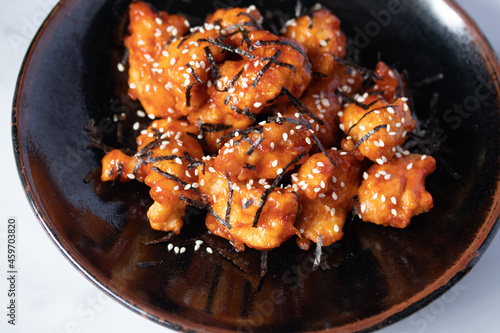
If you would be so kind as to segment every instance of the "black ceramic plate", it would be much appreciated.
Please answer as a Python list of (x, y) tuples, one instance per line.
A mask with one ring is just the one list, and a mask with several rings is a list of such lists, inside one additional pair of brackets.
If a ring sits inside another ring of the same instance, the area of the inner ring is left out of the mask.
[[(393, 0), (321, 1), (342, 19), (342, 28), (352, 40), (350, 54), (366, 66), (373, 66), (378, 57), (408, 73), (417, 115), (427, 129), (426, 137), (414, 149), (433, 154), (438, 162), (437, 171), (428, 179), (427, 186), (435, 200), (435, 207), (430, 213), (416, 217), (406, 230), (397, 230), (354, 221), (347, 226), (345, 238), (325, 250), (324, 269), (310, 270), (310, 261), (314, 253), (299, 251), (292, 240), (269, 254), (267, 275), (260, 277), (260, 252), (248, 250), (238, 256), (225, 241), (208, 236), (203, 232), (203, 216), (195, 211), (190, 212), (182, 234), (168, 242), (186, 249), (181, 255), (168, 250), (168, 243), (147, 246), (143, 244), (163, 236), (149, 228), (145, 213), (150, 203), (148, 189), (140, 184), (100, 184), (90, 173), (99, 168), (102, 152), (89, 146), (88, 121), (93, 118), (105, 144), (124, 147), (117, 138), (117, 131), (129, 131), (111, 120), (124, 113), (132, 120), (139, 105), (127, 99), (125, 74), (115, 70), (123, 55), (122, 40), (128, 1), (63, 0), (50, 15), (38, 33), (26, 57), (19, 79), (13, 110), (13, 136), (19, 172), (30, 203), (48, 234), (69, 260), (93, 282), (129, 308), (161, 324), (183, 331), (231, 331), (238, 330), (288, 332), (306, 331), (373, 330), (405, 317), (435, 299), (466, 273), (484, 251), (498, 228), (499, 203), (499, 66), (490, 48), (469, 18), (450, 1), (438, 0), (401, 1)], [(247, 1), (191, 1), (154, 1), (158, 8), (187, 15), (195, 21), (222, 5), (249, 6)], [(293, 14), (294, 2), (276, 1), (271, 2), (257, 1), (257, 8), (279, 10), (282, 18)], [(193, 240), (203, 238), (203, 246), (195, 252)], [(207, 244), (219, 251), (205, 252)], [(427, 80), (441, 73), (442, 80)]]

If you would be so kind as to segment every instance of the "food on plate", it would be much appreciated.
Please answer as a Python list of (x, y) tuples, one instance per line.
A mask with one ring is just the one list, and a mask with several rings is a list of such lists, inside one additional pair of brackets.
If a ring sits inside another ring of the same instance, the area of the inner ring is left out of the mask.
[(133, 128), (138, 133), (136, 154), (130, 156), (117, 149), (107, 152), (102, 161), (102, 181), (141, 181), (151, 188), (150, 195), (154, 202), (147, 213), (152, 229), (178, 234), (181, 230), (188, 205), (207, 212), (205, 223), (211, 233), (229, 240), (238, 251), (243, 251), (246, 246), (264, 251), (273, 249), (294, 236), (301, 249), (308, 249), (313, 242), (319, 248), (333, 244), (342, 238), (346, 219), (356, 212), (362, 221), (400, 228), (408, 226), (412, 217), (432, 209), (432, 196), (425, 189), (425, 178), (436, 169), (433, 157), (413, 154), (402, 148), (409, 134), (416, 126), (409, 104), (404, 76), (381, 60), (373, 71), (346, 60), (347, 40), (340, 28), (341, 21), (327, 9), (317, 5), (305, 15), (288, 20), (279, 33), (265, 30), (263, 16), (256, 7), (220, 9), (209, 15), (203, 25), (192, 27), (182, 16), (154, 10), (145, 2), (132, 2), (129, 12), (129, 33), (124, 40), (129, 56), (128, 76), (129, 96), (140, 101), (152, 121), (146, 129)]

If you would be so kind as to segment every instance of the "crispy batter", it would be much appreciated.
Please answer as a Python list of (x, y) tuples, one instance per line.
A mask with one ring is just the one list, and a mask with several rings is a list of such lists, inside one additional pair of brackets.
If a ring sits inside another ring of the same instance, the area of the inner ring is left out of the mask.
[(203, 157), (203, 152), (197, 141), (187, 133), (197, 133), (197, 128), (184, 121), (168, 120), (155, 120), (144, 134), (140, 135), (137, 139), (138, 149), (134, 156), (128, 156), (117, 150), (113, 150), (104, 156), (102, 163), (101, 181), (112, 181), (116, 179), (122, 182), (127, 182), (134, 178), (151, 187), (150, 194), (155, 201), (148, 211), (148, 215), (153, 229), (178, 233), (183, 224), (183, 217), (186, 206), (185, 202), (178, 200), (181, 195), (199, 201), (199, 195), (196, 191), (197, 184), (196, 167), (193, 162)]
[(347, 141), (351, 138), (354, 142), (354, 148), (358, 148), (363, 155), (371, 160), (380, 164), (387, 163), (393, 156), (397, 147), (405, 142), (407, 133), (411, 131), (415, 128), (415, 124), (405, 98), (398, 99), (395, 103), (390, 104), (379, 97), (366, 94), (357, 98), (358, 102), (368, 106), (366, 109), (359, 105), (352, 103), (345, 109), (340, 117), (340, 127), (348, 136)]
[(436, 166), (434, 158), (424, 155), (410, 154), (396, 157), (386, 164), (382, 165), (374, 165), (366, 172), (358, 193), (359, 199), (359, 217), (364, 221), (382, 225), (403, 228), (408, 226), (412, 217), (421, 213), (429, 211), (433, 205), (433, 200), (431, 194), (425, 190), (425, 178), (434, 171)]
[(274, 179), (283, 172), (286, 166), (299, 156), (305, 152), (306, 154), (298, 163), (299, 164), (307, 158), (307, 155), (312, 146), (311, 132), (301, 125), (284, 121), (281, 124), (273, 122), (251, 128), (248, 132), (235, 133), (234, 137), (221, 148), (219, 155), (215, 158), (214, 167), (220, 171), (227, 171), (231, 179), (237, 179), (241, 181), (252, 179)]
[(295, 96), (300, 97), (310, 82), (311, 78), (311, 73), (303, 47), (294, 41), (282, 37), (278, 37), (267, 31), (255, 31), (248, 34), (252, 47), (244, 43), (240, 49), (247, 53), (241, 60), (226, 60), (219, 68), (221, 79), (213, 83), (209, 90), (210, 96), (220, 109), (233, 114), (235, 118), (240, 119), (244, 117), (243, 113), (255, 115), (261, 112), (265, 107), (286, 99), (286, 97), (279, 98), (285, 89)]
[(328, 154), (334, 161), (336, 166), (322, 153), (313, 154), (301, 167), (297, 175), (292, 176), (293, 187), (301, 196), (302, 209), (296, 224), (302, 236), (298, 241), (299, 245), (305, 249), (309, 247), (309, 241), (318, 242), (318, 238), (322, 235), (322, 246), (328, 246), (342, 238), (343, 234), (342, 230), (347, 215), (353, 208), (353, 198), (356, 194), (360, 183), (360, 176), (363, 164), (362, 158), (359, 154), (334, 150), (328, 150)]
[(329, 76), (333, 74), (336, 70), (336, 64), (334, 56), (342, 58), (346, 55), (346, 39), (340, 28), (340, 20), (327, 9), (320, 9), (312, 14), (311, 16), (307, 15), (288, 21), (282, 31), (283, 36), (293, 39), (301, 44), (305, 47), (312, 66), (313, 71)]
[[(262, 185), (256, 182), (232, 181), (230, 187), (228, 178), (223, 172), (213, 169), (212, 160), (207, 162), (204, 173), (202, 167), (198, 169), (200, 176), (200, 190), (207, 203), (215, 214), (207, 214), (206, 225), (209, 231), (214, 234), (230, 240), (238, 251), (245, 250), (245, 245), (260, 250), (269, 250), (277, 247), (297, 232), (294, 224), (299, 208), (299, 199), (297, 195), (289, 191), (278, 188), (272, 190), (267, 199), (258, 220), (258, 224), (254, 227), (254, 219), (256, 215), (267, 185)], [(223, 220), (228, 221), (230, 228), (225, 227), (214, 215)], [(230, 209), (228, 214), (228, 206)]]
[(342, 102), (342, 98), (335, 94), (338, 88), (348, 96), (353, 95), (360, 91), (362, 86), (363, 78), (360, 72), (338, 65), (335, 72), (329, 78), (322, 80), (313, 80), (304, 93), (301, 98), (303, 104), (324, 123), (322, 125), (317, 122), (312, 122), (312, 117), (305, 115), (301, 115), (293, 105), (288, 103), (284, 112), (284, 116), (292, 116), (310, 121), (315, 134), (321, 142), (323, 146), (329, 148), (335, 146), (338, 141), (338, 124), (339, 126), (338, 113), (343, 109)]
[(156, 13), (145, 2), (134, 2), (130, 5), (129, 14), (129, 34), (125, 39), (125, 46), (127, 47), (129, 56), (129, 94), (132, 99), (139, 99), (147, 113), (157, 116), (163, 116), (166, 109), (170, 108), (174, 101), (170, 94), (158, 94), (159, 89), (164, 89), (162, 85), (154, 78), (158, 74), (158, 68), (154, 67), (171, 38), (175, 38), (184, 34), (189, 28), (189, 24), (185, 18), (177, 15), (170, 15), (163, 11)]

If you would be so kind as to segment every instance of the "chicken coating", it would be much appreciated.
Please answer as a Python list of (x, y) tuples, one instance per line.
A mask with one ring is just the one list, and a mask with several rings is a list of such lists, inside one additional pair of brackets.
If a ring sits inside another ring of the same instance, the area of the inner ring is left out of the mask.
[(251, 43), (247, 38), (248, 32), (259, 30), (262, 30), (261, 24), (263, 19), (261, 14), (254, 5), (244, 8), (221, 8), (217, 10), (211, 15), (208, 16), (206, 21), (211, 24), (222, 27), (221, 28), (225, 34), (224, 42), (230, 45), (238, 47), (245, 43)]
[(252, 125), (252, 120), (247, 117), (235, 118), (232, 114), (219, 109), (215, 103), (211, 100), (210, 100), (198, 109), (189, 114), (188, 118), (189, 122), (197, 126), (200, 134), (199, 134), (198, 138), (201, 142), (205, 151), (211, 154), (216, 154), (221, 146), (221, 138), (227, 135), (232, 131), (236, 129), (245, 129)]
[(265, 107), (286, 99), (285, 94), (291, 98), (300, 97), (311, 81), (311, 71), (303, 47), (292, 40), (277, 36), (267, 31), (255, 31), (248, 33), (248, 39), (251, 44), (251, 48), (245, 42), (236, 52), (243, 55), (242, 60), (226, 60), (219, 68), (220, 78), (215, 80), (209, 90), (209, 95), (221, 110), (230, 113), (236, 118), (248, 117), (254, 121), (254, 115), (259, 114)]
[(408, 226), (412, 217), (421, 213), (428, 212), (433, 206), (433, 200), (431, 194), (425, 190), (425, 178), (435, 170), (436, 164), (434, 158), (425, 155), (409, 154), (396, 157), (384, 165), (373, 165), (364, 173), (363, 180), (358, 192), (359, 201), (358, 212), (361, 219), (366, 222), (370, 222), (381, 225), (399, 228), (404, 228)]
[(300, 194), (302, 208), (296, 226), (302, 235), (298, 240), (299, 246), (304, 249), (308, 249), (311, 241), (318, 243), (320, 237), (322, 246), (328, 246), (342, 238), (343, 234), (342, 230), (347, 214), (352, 210), (354, 202), (353, 198), (357, 193), (360, 182), (360, 177), (363, 165), (363, 157), (358, 153), (333, 150), (328, 150), (327, 154), (319, 153), (311, 156), (300, 168), (299, 173), (292, 176), (293, 189)]
[(170, 15), (163, 11), (155, 12), (148, 4), (138, 1), (130, 4), (129, 11), (129, 35), (125, 37), (125, 45), (128, 51), (129, 65), (129, 96), (133, 99), (139, 99), (148, 114), (154, 115), (158, 117), (164, 115), (165, 111), (173, 104), (172, 96), (168, 94), (158, 94), (159, 90), (165, 88), (154, 78), (161, 71), (155, 67), (165, 48), (171, 39), (181, 36), (187, 32), (189, 28), (189, 22), (183, 17), (176, 15)]
[(148, 215), (152, 228), (156, 230), (171, 231), (177, 234), (182, 226), (186, 205), (184, 201), (179, 200), (180, 195), (195, 200), (199, 200), (196, 167), (203, 156), (203, 150), (196, 140), (187, 133), (197, 133), (197, 128), (184, 121), (179, 121), (168, 119), (154, 121), (145, 132), (137, 138), (138, 150), (134, 156), (128, 156), (118, 150), (113, 150), (105, 155), (102, 161), (102, 168), (101, 181), (118, 181), (127, 182), (133, 179), (143, 182), (151, 188), (150, 194), (155, 202), (148, 211)]
[(269, 250), (277, 247), (293, 235), (297, 234), (297, 230), (293, 225), (299, 210), (299, 200), (298, 195), (284, 189), (272, 187), (251, 181), (246, 182), (238, 181), (230, 181), (229, 177), (223, 172), (215, 170), (212, 159), (205, 162), (205, 168), (198, 167), (199, 175), (200, 192), (210, 208), (206, 218), (206, 226), (211, 233), (230, 240), (235, 248), (239, 251), (244, 251), (245, 245), (260, 250)]
[(375, 85), (367, 91), (371, 93), (376, 93), (389, 103), (394, 103), (399, 97), (403, 97), (406, 95), (404, 81), (403, 83), (402, 79), (399, 74), (385, 63), (381, 61), (379, 61), (376, 66), (375, 73), (381, 78), (374, 80)]
[(314, 12), (311, 16), (307, 15), (294, 19), (289, 20), (283, 28), (282, 35), (298, 42), (305, 47), (312, 66), (312, 71), (328, 76), (332, 75), (336, 70), (336, 64), (335, 57), (344, 58), (346, 53), (346, 39), (340, 28), (340, 20), (327, 9), (321, 9)]
[(221, 148), (219, 153), (214, 162), (214, 167), (221, 172), (227, 172), (232, 179), (237, 179), (240, 181), (251, 179), (274, 179), (278, 176), (287, 171), (287, 167), (291, 167), (290, 163), (294, 162), (299, 164), (306, 159), (313, 143), (310, 132), (305, 125), (298, 124), (282, 120), (281, 122), (272, 122), (250, 128), (247, 130), (238, 130), (234, 132), (231, 139)]
[(347, 140), (354, 140), (354, 148), (359, 150), (364, 156), (379, 164), (387, 163), (393, 157), (397, 147), (401, 145), (405, 142), (407, 134), (415, 129), (415, 122), (412, 117), (406, 98), (400, 98), (395, 103), (391, 104), (376, 96), (365, 94), (356, 98), (357, 103), (352, 103), (345, 109), (340, 117), (340, 128), (348, 135)]
[[(338, 113), (343, 109), (342, 98), (337, 95), (336, 91), (340, 90), (348, 96), (356, 93), (360, 91), (363, 83), (363, 75), (358, 71), (339, 65), (334, 73), (328, 79), (320, 80), (313, 80), (304, 93), (300, 100), (316, 117), (314, 118), (308, 115), (301, 115), (293, 104), (288, 103), (284, 113), (285, 116), (293, 116), (297, 118), (302, 118), (312, 123), (312, 127), (315, 134), (323, 146), (329, 148), (335, 146), (338, 142), (338, 134), (337, 136), (339, 122)], [(318, 118), (323, 124), (313, 120)]]

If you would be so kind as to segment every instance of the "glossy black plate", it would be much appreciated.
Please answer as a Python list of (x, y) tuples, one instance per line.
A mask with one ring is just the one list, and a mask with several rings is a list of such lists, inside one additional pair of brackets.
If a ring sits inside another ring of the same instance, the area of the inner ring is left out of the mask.
[[(499, 194), (500, 101), (499, 66), (494, 54), (473, 22), (453, 2), (442, 0), (399, 1), (395, 0), (320, 1), (342, 19), (342, 28), (351, 39), (349, 56), (372, 68), (379, 58), (407, 72), (414, 97), (414, 110), (428, 132), (414, 149), (434, 155), (438, 162), (437, 171), (428, 179), (427, 186), (435, 200), (435, 207), (430, 213), (416, 217), (406, 230), (380, 227), (355, 220), (349, 223), (343, 240), (325, 249), (322, 269), (310, 270), (314, 251), (302, 252), (291, 240), (268, 254), (268, 273), (261, 278), (261, 253), (249, 250), (237, 255), (226, 242), (206, 234), (203, 227), (203, 214), (191, 210), (182, 233), (168, 242), (149, 246), (144, 244), (164, 235), (150, 229), (145, 212), (151, 203), (147, 188), (141, 184), (101, 184), (92, 172), (99, 169), (102, 152), (90, 146), (89, 128), (105, 144), (118, 147), (128, 146), (118, 133), (128, 133), (127, 121), (123, 127), (112, 120), (125, 114), (131, 122), (139, 105), (126, 97), (126, 74), (118, 71), (116, 64), (122, 60), (128, 1), (63, 0), (48, 17), (33, 42), (20, 73), (13, 109), (13, 139), (19, 171), (29, 201), (47, 233), (68, 259), (94, 283), (131, 309), (163, 325), (183, 331), (273, 331), (277, 332), (373, 330), (405, 317), (435, 299), (471, 269), (491, 241), (498, 228)], [(235, 0), (191, 1), (151, 1), (158, 8), (187, 15), (194, 22), (222, 5), (245, 6), (251, 2)], [(294, 14), (295, 3), (286, 1), (256, 1), (257, 8), (281, 11), (281, 19)], [(167, 246), (171, 243), (186, 252), (177, 254)], [(205, 240), (198, 252), (193, 249), (197, 239)]]

